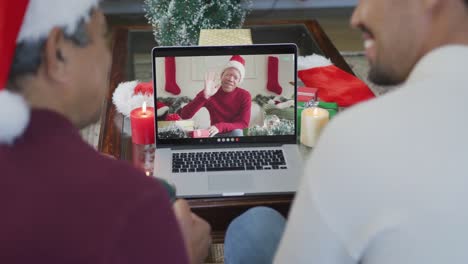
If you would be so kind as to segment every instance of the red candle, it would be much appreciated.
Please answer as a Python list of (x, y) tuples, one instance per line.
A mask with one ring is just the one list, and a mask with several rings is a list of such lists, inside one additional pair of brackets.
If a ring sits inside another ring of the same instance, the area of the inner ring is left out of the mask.
[(154, 118), (155, 116), (153, 107), (146, 107), (146, 102), (144, 102), (142, 107), (135, 109), (131, 111), (130, 115), (132, 134), (132, 142), (136, 144), (153, 144), (155, 141), (155, 127)]

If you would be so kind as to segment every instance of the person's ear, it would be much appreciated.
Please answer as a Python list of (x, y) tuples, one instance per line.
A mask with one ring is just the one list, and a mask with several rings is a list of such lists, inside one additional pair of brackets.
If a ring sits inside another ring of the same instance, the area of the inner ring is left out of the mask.
[(45, 43), (43, 60), (44, 69), (47, 74), (48, 78), (56, 82), (62, 83), (67, 81), (68, 76), (67, 75), (67, 59), (66, 52), (67, 48), (66, 46), (67, 44), (62, 29), (55, 27), (49, 34), (47, 39)]

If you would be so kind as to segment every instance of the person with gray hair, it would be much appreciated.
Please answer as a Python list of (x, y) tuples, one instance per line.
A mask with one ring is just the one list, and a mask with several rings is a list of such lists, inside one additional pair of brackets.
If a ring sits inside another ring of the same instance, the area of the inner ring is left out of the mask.
[[(468, 212), (462, 205), (468, 198), (468, 158), (468, 123), (465, 118), (468, 113), (468, 77), (466, 63), (468, 59), (468, 0), (359, 0), (351, 20), (353, 26), (363, 31), (364, 46), (370, 65), (370, 79), (379, 84), (401, 85), (397, 89), (381, 97), (353, 107), (336, 116), (326, 128), (305, 167), (304, 174), (289, 215), (285, 230), (273, 263), (385, 264), (390, 263), (468, 263)], [(250, 224), (256, 216), (255, 210), (233, 221), (228, 231), (244, 240), (225, 240), (225, 255), (232, 255), (230, 250), (240, 246), (246, 250), (231, 263), (241, 263), (262, 252), (262, 238), (252, 238)], [(273, 232), (269, 230), (263, 234), (269, 238)], [(271, 212), (267, 221), (273, 221)]]
[(192, 213), (186, 201), (179, 200), (172, 204), (165, 189), (155, 178), (149, 177), (129, 164), (100, 154), (81, 139), (78, 129), (98, 120), (102, 103), (107, 92), (111, 58), (107, 43), (107, 28), (104, 15), (98, 8), (98, 0), (18, 0), (0, 2), (0, 9), (3, 15), (0, 19), (0, 44), (3, 58), (0, 62), (0, 185), (0, 263), (202, 263), (207, 255), (211, 240), (209, 223)]

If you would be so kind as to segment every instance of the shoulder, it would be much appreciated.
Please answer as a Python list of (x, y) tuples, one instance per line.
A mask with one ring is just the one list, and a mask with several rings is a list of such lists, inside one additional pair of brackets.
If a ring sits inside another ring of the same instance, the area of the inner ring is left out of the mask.
[[(396, 137), (400, 134), (398, 127), (413, 120), (404, 116), (407, 110), (400, 103), (405, 94), (395, 92), (354, 106), (340, 113), (332, 119), (322, 132), (318, 143), (313, 153), (305, 164), (311, 186), (320, 186), (320, 190), (316, 191), (323, 197), (333, 199), (333, 195), (343, 197), (347, 194), (357, 192), (367, 193), (366, 188), (381, 188), (384, 181), (392, 180), (382, 176), (383, 169), (392, 161), (392, 152), (401, 147)], [(361, 196), (343, 198), (351, 200)]]
[[(358, 219), (363, 212), (358, 210), (351, 212), (351, 205), (361, 209), (378, 204), (380, 199), (387, 195), (389, 185), (396, 179), (390, 175), (395, 165), (395, 153), (401, 153), (407, 146), (400, 141), (406, 138), (401, 138), (402, 132), (400, 128), (413, 120), (405, 115), (406, 110), (399, 103), (406, 98), (405, 94), (396, 92), (362, 103), (344, 111), (335, 117), (322, 132), (320, 139), (312, 154), (305, 162), (306, 181), (319, 204), (325, 206), (334, 217), (346, 211), (351, 215), (355, 213)], [(342, 206), (349, 206), (348, 210)]]
[(410, 99), (404, 88), (379, 97), (353, 106), (339, 113), (327, 126), (320, 141), (327, 141), (327, 144), (333, 144), (329, 141), (334, 141), (338, 140), (340, 144), (360, 145), (365, 142), (368, 143), (374, 140), (383, 141), (381, 138), (394, 132), (390, 129), (397, 123), (403, 121), (400, 117), (406, 115), (408, 110), (404, 106)]
[(250, 99), (251, 97), (251, 96), (250, 92), (242, 88), (238, 87), (237, 86), (236, 92), (238, 95), (239, 96), (244, 99)]

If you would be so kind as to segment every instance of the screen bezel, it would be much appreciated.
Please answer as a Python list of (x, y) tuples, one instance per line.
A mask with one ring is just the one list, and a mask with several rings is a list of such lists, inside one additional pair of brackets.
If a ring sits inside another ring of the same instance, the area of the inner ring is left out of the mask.
[[(154, 47), (152, 50), (152, 79), (154, 90), (154, 100), (156, 103), (157, 97), (156, 81), (154, 77), (156, 72), (156, 57), (184, 57), (207, 56), (246, 55), (255, 55), (290, 54), (294, 56), (294, 72), (297, 73), (297, 46), (294, 44), (269, 44), (247, 45), (225, 46), (187, 46), (181, 47)], [(158, 130), (157, 117), (155, 114), (155, 130), (156, 146), (159, 148), (178, 146), (197, 146), (214, 145), (219, 146), (225, 145), (227, 146), (236, 144), (249, 143), (297, 144), (297, 74), (294, 74), (294, 117), (295, 131), (294, 135), (260, 136), (244, 136), (237, 139), (226, 141), (222, 141), (223, 138), (216, 137), (208, 138), (194, 138), (172, 139), (162, 139), (158, 138)], [(230, 137), (224, 137), (227, 138), (233, 139)]]

